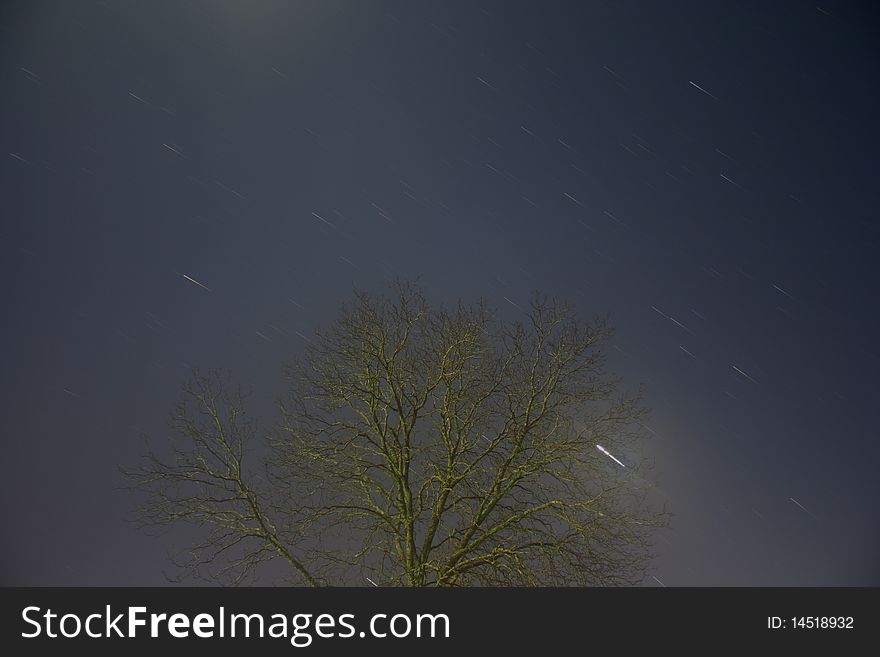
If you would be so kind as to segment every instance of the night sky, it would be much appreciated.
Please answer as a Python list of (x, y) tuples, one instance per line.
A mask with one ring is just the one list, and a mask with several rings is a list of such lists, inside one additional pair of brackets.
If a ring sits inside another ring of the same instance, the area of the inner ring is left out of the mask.
[(607, 349), (609, 367), (632, 389), (644, 386), (656, 493), (675, 517), (657, 537), (657, 559), (645, 585), (880, 585), (879, 294), (877, 199), (880, 143), (880, 22), (868, 3), (805, 2), (339, 2), (141, 2), (107, 1), (4, 3), (0, 15), (0, 182), (2, 186), (0, 368), (3, 452), (1, 583), (25, 585), (164, 585), (168, 550), (186, 544), (184, 532), (148, 537), (131, 522), (134, 502), (118, 470), (144, 453), (143, 434), (162, 445), (169, 413), (191, 368), (223, 367), (254, 390), (255, 411), (268, 427), (283, 382), (282, 367), (359, 287), (379, 293), (391, 278), (418, 279), (432, 301), (486, 300), (514, 317), (535, 288), (573, 301), (582, 315), (607, 314), (618, 330)]

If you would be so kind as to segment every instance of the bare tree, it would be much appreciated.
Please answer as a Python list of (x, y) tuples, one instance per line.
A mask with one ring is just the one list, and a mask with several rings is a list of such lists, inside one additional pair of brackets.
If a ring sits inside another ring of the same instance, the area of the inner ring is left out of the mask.
[(635, 461), (643, 411), (637, 398), (620, 393), (617, 380), (603, 372), (601, 346), (611, 333), (604, 321), (581, 322), (566, 304), (536, 295), (524, 321), (502, 321), (483, 303), (449, 309), (431, 307), (417, 287), (399, 283), (392, 298), (359, 292), (327, 332), (320, 332), (303, 357), (288, 368), (289, 392), (281, 402), (278, 426), (258, 442), (256, 426), (243, 420), (243, 399), (217, 374), (196, 377), (175, 415), (176, 443), (170, 458), (149, 457), (132, 475), (149, 493), (140, 516), (150, 525), (186, 521), (210, 528), (207, 537), (193, 548), (187, 567), (200, 574), (238, 583), (268, 559), (286, 563), (298, 583), (424, 586), (513, 585), (616, 585), (640, 582), (648, 564), (650, 531), (665, 520), (646, 500), (646, 484)]

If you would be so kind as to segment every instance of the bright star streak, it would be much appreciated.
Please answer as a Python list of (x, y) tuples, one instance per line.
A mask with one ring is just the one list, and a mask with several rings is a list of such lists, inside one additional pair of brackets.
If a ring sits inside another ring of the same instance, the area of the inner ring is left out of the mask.
[(209, 288), (200, 282), (196, 280), (185, 274), (182, 274), (183, 278), (204, 289), (207, 291), (211, 292), (210, 288)]
[(622, 467), (625, 468), (625, 464), (623, 463), (609, 452), (601, 445), (597, 444), (596, 446), (598, 450), (613, 460)]

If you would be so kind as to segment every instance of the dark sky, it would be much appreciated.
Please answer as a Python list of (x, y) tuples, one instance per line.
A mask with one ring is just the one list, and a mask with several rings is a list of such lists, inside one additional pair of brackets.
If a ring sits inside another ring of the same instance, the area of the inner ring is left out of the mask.
[(281, 364), (301, 351), (304, 337), (330, 320), (355, 285), (378, 291), (390, 277), (415, 278), (439, 302), (482, 297), (514, 314), (535, 288), (573, 300), (583, 315), (608, 313), (617, 328), (608, 363), (632, 387), (645, 387), (657, 490), (675, 516), (660, 538), (651, 585), (880, 585), (879, 350), (878, 188), (880, 23), (868, 3), (806, 2), (337, 2), (144, 2), (106, 1), (3, 3), (0, 39), (0, 179), (2, 186), (0, 369), (3, 451), (1, 583), (26, 585), (163, 584), (167, 551), (181, 536), (147, 537), (128, 521), (132, 504), (117, 467), (138, 461), (144, 432), (161, 442), (166, 419), (191, 366), (227, 368), (256, 391), (260, 413), (282, 389)]

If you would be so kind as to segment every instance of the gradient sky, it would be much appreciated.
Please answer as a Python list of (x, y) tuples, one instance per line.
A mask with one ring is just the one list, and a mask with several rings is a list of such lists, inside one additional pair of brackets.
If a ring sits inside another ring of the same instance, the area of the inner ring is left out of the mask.
[(191, 367), (224, 367), (257, 392), (257, 409), (270, 421), (271, 401), (282, 389), (281, 364), (301, 351), (304, 336), (329, 321), (355, 284), (378, 292), (390, 277), (416, 278), (436, 301), (484, 298), (511, 313), (537, 288), (572, 300), (584, 315), (608, 313), (618, 330), (608, 351), (610, 365), (630, 387), (645, 386), (656, 488), (676, 517), (658, 537), (658, 558), (646, 585), (880, 585), (880, 444), (876, 414), (880, 393), (878, 225), (878, 18), (869, 5), (818, 0), (799, 2), (339, 2), (133, 2), (4, 2), (0, 15), (0, 181), (2, 185), (0, 368), (4, 481), (0, 584), (162, 585), (168, 549), (184, 536), (147, 537), (128, 520), (133, 502), (116, 468), (138, 461), (145, 432), (161, 443), (168, 414)]

